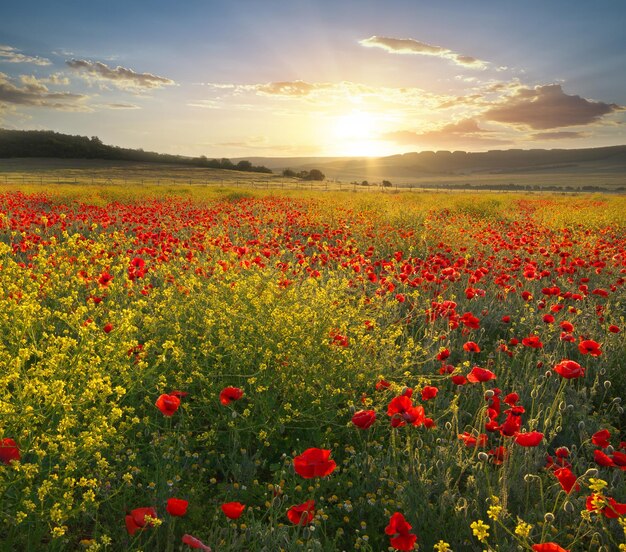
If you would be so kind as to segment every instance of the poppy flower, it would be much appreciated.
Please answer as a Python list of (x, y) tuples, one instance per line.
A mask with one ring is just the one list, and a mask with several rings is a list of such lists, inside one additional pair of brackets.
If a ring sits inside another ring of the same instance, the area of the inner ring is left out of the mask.
[(111, 323), (106, 323), (103, 328), (103, 331), (108, 334), (109, 333), (113, 330), (113, 324)]
[(458, 438), (463, 441), (466, 447), (485, 447), (488, 442), (488, 438), (486, 434), (479, 434), (477, 438), (473, 436), (467, 432), (461, 433), (463, 434), (458, 434)]
[(619, 331), (621, 331), (619, 327), (615, 325), (611, 325), (608, 327), (608, 331), (616, 334), (621, 332)]
[(324, 477), (329, 475), (336, 469), (336, 462), (330, 458), (330, 450), (315, 448), (309, 448), (300, 455), (294, 458), (293, 463), (296, 473), (306, 479), (318, 477)]
[(511, 319), (511, 317), (507, 315), (506, 315), (502, 317), (501, 320), (504, 323), (510, 323)]
[(613, 460), (615, 466), (619, 467), (622, 471), (626, 471), (626, 454), (615, 450), (611, 456), (612, 461)]
[(614, 519), (626, 515), (626, 504), (619, 503), (610, 497), (604, 497), (595, 493), (586, 498), (586, 509), (589, 511), (595, 511), (605, 516), (605, 517)]
[(171, 498), (167, 500), (166, 511), (171, 515), (177, 517), (183, 516), (187, 513), (188, 501), (181, 499), (175, 498)]
[(287, 512), (287, 516), (290, 522), (296, 525), (306, 525), (313, 520), (315, 513), (315, 500), (310, 500), (298, 505), (292, 506)]
[(610, 440), (610, 433), (607, 429), (603, 429), (598, 431), (592, 435), (592, 443), (603, 448), (607, 448), (610, 443), (609, 438)]
[(543, 322), (549, 324), (554, 323), (555, 319), (553, 315), (549, 314), (547, 314), (543, 316)]
[(220, 403), (225, 406), (229, 404), (232, 401), (238, 400), (242, 398), (244, 393), (242, 389), (235, 387), (230, 386), (223, 389), (220, 393)]
[(527, 347), (532, 348), (542, 348), (543, 346), (542, 342), (540, 340), (539, 336), (534, 335), (522, 339), (522, 344)]
[(512, 409), (507, 412), (507, 416), (504, 422), (499, 426), (499, 430), (501, 435), (509, 437), (514, 435), (520, 431), (522, 422), (521, 415)]
[(600, 348), (600, 344), (593, 340), (583, 340), (579, 343), (578, 347), (581, 354), (588, 354), (595, 357), (599, 356), (603, 353)]
[(130, 536), (134, 536), (137, 531), (153, 525), (153, 522), (145, 520), (147, 517), (155, 519), (158, 519), (156, 510), (152, 507), (144, 507), (140, 508), (137, 508), (131, 511), (129, 515), (126, 515), (125, 520), (127, 530)]
[(472, 383), (486, 382), (491, 380), (496, 379), (496, 375), (488, 369), (484, 369), (477, 366), (474, 366), (471, 371), (467, 376), (467, 380)]
[(387, 413), (392, 419), (391, 421), (393, 427), (399, 427), (404, 426), (407, 422), (415, 426), (419, 426), (423, 424), (425, 415), (424, 408), (420, 406), (414, 406), (410, 398), (404, 395), (401, 395), (391, 400), (388, 406)]
[(534, 552), (569, 552), (569, 550), (563, 548), (559, 545), (553, 542), (546, 543), (536, 544), (531, 547)]
[(519, 400), (520, 398), (518, 393), (513, 392), (508, 394), (507, 394), (503, 400), (503, 402), (511, 406), (515, 406), (515, 405)]
[(104, 287), (107, 287), (112, 280), (113, 280), (113, 276), (107, 272), (105, 271), (99, 276), (98, 281), (99, 284)]
[(566, 467), (562, 467), (557, 469), (553, 472), (560, 484), (564, 491), (569, 494), (571, 493), (572, 489), (580, 490), (580, 486), (577, 482), (577, 477), (570, 469)]
[(379, 391), (385, 389), (389, 388), (391, 384), (383, 379), (382, 379), (378, 381), (375, 386), (375, 389)]
[(456, 385), (465, 385), (468, 381), (466, 377), (462, 375), (458, 374), (460, 375), (455, 375), (451, 376), (451, 381)]
[(390, 536), (390, 545), (397, 550), (404, 551), (410, 551), (414, 549), (414, 546), (417, 539), (417, 536), (411, 533), (412, 526), (409, 524), (401, 513), (397, 512), (391, 516), (388, 526), (385, 529), (385, 533)]
[(466, 342), (463, 346), (463, 349), (467, 352), (476, 353), (480, 353), (481, 351), (480, 347), (475, 342), (471, 341), (468, 341), (470, 342)]
[(612, 459), (602, 451), (598, 449), (594, 451), (594, 461), (599, 465), (603, 467), (611, 467), (615, 465)]
[(559, 325), (564, 332), (571, 333), (574, 329), (574, 328), (573, 324), (567, 321), (562, 321)]
[(376, 414), (374, 410), (360, 410), (353, 415), (352, 419), (352, 423), (360, 429), (366, 429), (370, 427), (374, 423), (376, 419)]
[(489, 450), (487, 454), (488, 454), (491, 461), (494, 465), (501, 465), (508, 456), (509, 452), (507, 448), (503, 446), (500, 446), (495, 449)]
[(433, 386), (426, 386), (422, 389), (421, 393), (421, 397), (423, 401), (426, 401), (432, 399), (436, 397), (438, 393), (438, 388)]
[(195, 537), (188, 534), (184, 534), (182, 538), (182, 543), (187, 545), (191, 548), (203, 550), (205, 552), (211, 552), (211, 548)]
[(3, 438), (0, 442), (0, 462), (9, 465), (12, 460), (19, 461), (21, 458), (21, 456), (19, 448), (14, 440), (10, 438)]
[(515, 442), (521, 446), (526, 447), (534, 447), (538, 446), (543, 439), (543, 433), (535, 431), (520, 433), (518, 432), (515, 436)]
[(229, 502), (221, 505), (221, 508), (224, 514), (230, 519), (238, 519), (243, 513), (246, 507), (245, 505), (238, 502)]
[(436, 355), (437, 360), (442, 361), (446, 360), (450, 356), (450, 352), (447, 348), (442, 350)]
[(164, 416), (169, 417), (173, 415), (176, 412), (180, 405), (180, 400), (177, 396), (168, 394), (161, 394), (155, 403), (156, 407), (161, 411)]
[(554, 371), (566, 379), (571, 379), (580, 377), (584, 376), (586, 368), (580, 366), (577, 362), (570, 360), (565, 359), (558, 364), (554, 367)]

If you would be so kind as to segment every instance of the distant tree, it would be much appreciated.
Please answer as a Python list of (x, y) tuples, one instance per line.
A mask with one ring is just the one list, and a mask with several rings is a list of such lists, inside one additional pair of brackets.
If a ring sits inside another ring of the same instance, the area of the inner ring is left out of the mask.
[(297, 175), (297, 173), (291, 169), (289, 168), (287, 168), (282, 171), (282, 176), (285, 177), (296, 177)]
[(361, 183), (362, 186), (369, 186), (369, 182), (367, 180), (363, 180)]
[(250, 171), (252, 168), (252, 164), (250, 161), (246, 160), (242, 160), (238, 162), (236, 166), (237, 170), (244, 171)]
[(325, 179), (325, 175), (320, 170), (316, 169), (313, 169), (307, 173), (309, 174), (303, 179), (307, 180), (322, 181)]
[(382, 186), (385, 187), (392, 187), (392, 183), (391, 182), (387, 180), (383, 180), (382, 182)]

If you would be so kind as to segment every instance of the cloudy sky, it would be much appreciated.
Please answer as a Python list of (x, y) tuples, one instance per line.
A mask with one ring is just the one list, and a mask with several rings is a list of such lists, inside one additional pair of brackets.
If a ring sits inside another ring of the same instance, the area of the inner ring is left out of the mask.
[(59, 2), (24, 1), (3, 4), (0, 22), (0, 126), (9, 129), (43, 129), (99, 137), (106, 143), (163, 152), (214, 157), (267, 156), (380, 155), (427, 150), (468, 150), (591, 147), (626, 143), (626, 2), (622, 0), (475, 0), (238, 0)]

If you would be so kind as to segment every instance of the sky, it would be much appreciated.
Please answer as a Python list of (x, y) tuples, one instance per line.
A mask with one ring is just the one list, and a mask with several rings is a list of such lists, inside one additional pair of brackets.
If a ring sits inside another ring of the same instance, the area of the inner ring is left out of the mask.
[(626, 143), (626, 0), (526, 0), (220, 0), (59, 2), (28, 1), (3, 3), (0, 20), (0, 128), (44, 130), (98, 137), (105, 143), (167, 153), (210, 157), (381, 156), (416, 151), (600, 147)]

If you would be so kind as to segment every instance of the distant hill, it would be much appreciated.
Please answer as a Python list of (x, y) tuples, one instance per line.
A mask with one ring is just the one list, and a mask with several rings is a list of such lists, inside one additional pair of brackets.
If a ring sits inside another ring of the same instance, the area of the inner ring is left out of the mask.
[(63, 134), (51, 131), (24, 131), (0, 129), (0, 158), (50, 158), (73, 159), (96, 159), (171, 164), (252, 172), (271, 173), (271, 169), (263, 166), (255, 166), (250, 161), (242, 159), (235, 164), (228, 159), (209, 159), (204, 156), (195, 158), (175, 155), (146, 152), (140, 149), (132, 149), (106, 145), (98, 138)]
[(375, 158), (304, 158), (300, 157), (288, 158), (268, 158), (260, 157), (250, 158), (251, 162), (265, 164), (276, 170), (287, 168), (298, 170), (318, 168), (331, 178), (350, 179), (381, 179), (386, 178), (404, 181), (419, 177), (438, 176), (453, 176), (483, 174), (570, 173), (592, 172), (597, 173), (623, 173), (626, 179), (626, 146), (577, 149), (524, 149), (494, 150), (483, 152), (446, 151), (411, 153)]

